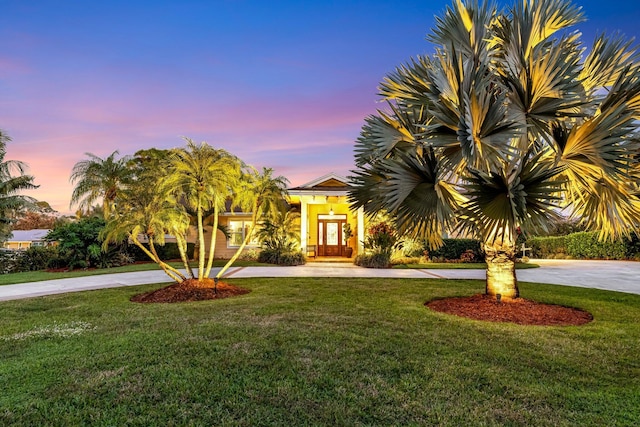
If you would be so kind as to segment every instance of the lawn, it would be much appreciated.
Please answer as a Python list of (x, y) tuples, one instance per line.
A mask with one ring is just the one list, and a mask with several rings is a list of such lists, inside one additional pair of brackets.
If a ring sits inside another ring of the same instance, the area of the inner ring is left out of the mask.
[[(81, 269), (70, 271), (61, 271), (51, 272), (42, 270), (38, 271), (4, 274), (0, 274), (0, 285), (16, 284), (58, 279), (117, 273), (156, 270), (162, 269), (156, 263), (150, 262), (133, 264), (118, 267), (97, 269)], [(273, 266), (272, 264), (268, 264), (249, 261), (237, 260), (233, 265), (234, 267), (243, 266)], [(221, 267), (226, 264), (226, 260), (214, 260), (214, 267)], [(184, 269), (183, 262), (169, 262), (174, 268)], [(192, 268), (197, 269), (197, 263), (191, 262)]]
[[(391, 268), (400, 269), (477, 269), (486, 270), (487, 266), (485, 262), (479, 263), (445, 263), (427, 262), (429, 263), (411, 264), (401, 264), (395, 265)], [(522, 269), (539, 268), (540, 264), (530, 263), (516, 263), (516, 269)]]
[(578, 327), (531, 327), (473, 321), (430, 311), (422, 304), (434, 298), (483, 292), (483, 281), (340, 279), (286, 279), (237, 279), (228, 281), (253, 291), (238, 298), (194, 303), (145, 305), (128, 302), (133, 294), (160, 287), (156, 285), (85, 292), (0, 303), (0, 377), (3, 391), (0, 395), (0, 425), (142, 425), (320, 425), (343, 426), (368, 425), (441, 425), (632, 426), (640, 423), (640, 295), (537, 284), (521, 283), (523, 297), (582, 308), (594, 314), (594, 322)]

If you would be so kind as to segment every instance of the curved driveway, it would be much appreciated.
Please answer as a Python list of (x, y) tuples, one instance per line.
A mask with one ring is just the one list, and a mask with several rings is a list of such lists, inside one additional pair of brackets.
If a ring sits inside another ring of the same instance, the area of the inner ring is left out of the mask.
[[(539, 260), (533, 260), (540, 268), (517, 271), (518, 281), (535, 282), (601, 289), (640, 294), (640, 262), (614, 261)], [(241, 267), (231, 268), (224, 277), (244, 278), (253, 277), (337, 277), (431, 278), (454, 279), (485, 279), (485, 270), (440, 270), (417, 269), (367, 269), (348, 264), (315, 262), (304, 266), (288, 267)], [(0, 286), (0, 301), (26, 298), (71, 292), (156, 283), (169, 282), (168, 277), (160, 270), (151, 271), (98, 275), (20, 284)]]

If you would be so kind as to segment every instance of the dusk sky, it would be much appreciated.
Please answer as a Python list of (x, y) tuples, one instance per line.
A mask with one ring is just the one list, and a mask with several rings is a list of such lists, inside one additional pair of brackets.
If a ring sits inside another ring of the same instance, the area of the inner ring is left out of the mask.
[[(0, 127), (12, 137), (6, 158), (25, 161), (40, 188), (27, 194), (50, 203), (59, 212), (69, 212), (71, 167), (89, 152), (103, 157), (116, 150), (128, 156), (140, 149), (183, 147), (182, 135), (227, 150), (255, 167), (272, 167), (296, 186), (330, 172), (347, 175), (353, 166), (352, 149), (365, 117), (384, 105), (378, 103), (377, 85), (387, 73), (417, 54), (432, 53), (432, 46), (424, 40), (435, 20), (451, 2), (442, 0), (422, 1), (268, 1), (216, 0), (202, 1), (0, 0)], [(629, 37), (639, 38), (640, 8), (639, 0), (590, 1), (578, 1), (589, 21), (578, 26), (589, 46), (597, 33), (619, 31)]]

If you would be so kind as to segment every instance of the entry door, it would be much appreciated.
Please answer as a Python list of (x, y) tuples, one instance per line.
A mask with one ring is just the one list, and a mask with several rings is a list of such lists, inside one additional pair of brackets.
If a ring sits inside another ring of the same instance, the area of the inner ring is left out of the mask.
[(346, 221), (346, 215), (334, 215), (333, 218), (321, 218), (326, 217), (330, 215), (321, 215), (318, 220), (318, 241), (319, 245), (318, 256), (343, 256), (344, 245), (343, 238), (343, 226)]

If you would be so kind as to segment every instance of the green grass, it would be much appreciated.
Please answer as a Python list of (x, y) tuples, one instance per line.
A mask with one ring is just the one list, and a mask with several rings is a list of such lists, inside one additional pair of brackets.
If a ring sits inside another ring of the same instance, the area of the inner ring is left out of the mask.
[[(67, 278), (117, 273), (156, 270), (160, 270), (160, 268), (156, 263), (150, 262), (148, 263), (134, 264), (118, 267), (99, 269), (82, 270), (82, 269), (70, 271), (60, 272), (36, 271), (6, 274), (0, 274), (0, 285), (25, 283)], [(272, 266), (272, 264), (267, 264), (250, 261), (245, 261), (239, 260), (234, 263), (234, 266)], [(226, 260), (214, 260), (214, 267), (221, 267), (225, 265)], [(184, 269), (182, 262), (169, 262), (174, 268)], [(194, 269), (197, 268), (197, 263), (190, 263)]]
[(523, 297), (587, 309), (596, 320), (580, 327), (531, 327), (475, 321), (430, 311), (422, 304), (434, 298), (483, 292), (483, 281), (339, 279), (285, 279), (236, 279), (229, 282), (251, 289), (252, 293), (231, 299), (194, 303), (145, 305), (128, 302), (133, 294), (160, 287), (156, 285), (85, 292), (0, 303), (0, 425), (83, 425), (102, 426), (125, 425), (328, 425), (332, 426), (385, 425), (501, 426), (506, 425), (567, 426), (631, 426), (640, 424), (640, 296), (604, 291), (521, 283)]
[[(400, 269), (479, 269), (486, 270), (487, 266), (486, 263), (430, 263), (410, 264), (404, 264), (394, 265), (393, 268)], [(539, 268), (540, 264), (530, 263), (516, 263), (516, 269), (522, 269)]]

